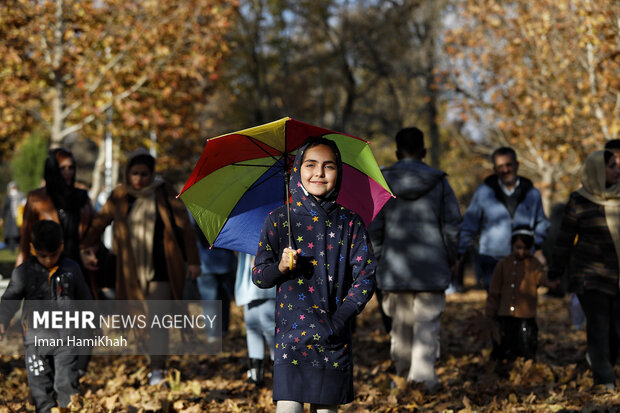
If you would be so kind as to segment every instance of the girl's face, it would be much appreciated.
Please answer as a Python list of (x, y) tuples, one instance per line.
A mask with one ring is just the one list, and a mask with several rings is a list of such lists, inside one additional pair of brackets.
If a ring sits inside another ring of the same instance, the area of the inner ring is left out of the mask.
[(317, 145), (306, 150), (302, 163), (300, 172), (302, 184), (308, 193), (318, 198), (324, 197), (330, 193), (334, 188), (337, 180), (337, 165), (335, 155), (330, 147), (326, 145)]
[(99, 248), (98, 244), (90, 247), (84, 248), (80, 250), (80, 257), (83, 265), (87, 270), (92, 271), (97, 271), (99, 268), (97, 255)]
[(139, 190), (151, 184), (153, 179), (153, 173), (146, 165), (142, 164), (134, 164), (129, 170), (129, 183), (135, 190)]
[(75, 165), (73, 159), (69, 157), (61, 157), (58, 161), (59, 168), (62, 176), (67, 186), (71, 186), (75, 175)]
[(521, 260), (530, 255), (532, 253), (531, 252), (526, 246), (522, 239), (518, 238), (516, 238), (512, 246), (512, 250), (517, 259)]
[(609, 186), (616, 184), (620, 175), (620, 170), (615, 157), (611, 157), (607, 163), (605, 171), (606, 173), (606, 185)]

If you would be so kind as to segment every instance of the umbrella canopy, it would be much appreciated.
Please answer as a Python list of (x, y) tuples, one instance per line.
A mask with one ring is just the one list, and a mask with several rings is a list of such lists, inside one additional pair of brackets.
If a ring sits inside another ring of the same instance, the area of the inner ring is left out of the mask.
[(269, 212), (288, 201), (288, 196), (285, 184), (295, 153), (309, 137), (320, 136), (334, 141), (340, 150), (343, 163), (343, 180), (337, 203), (358, 213), (368, 225), (387, 201), (393, 196), (366, 141), (352, 136), (311, 125), (287, 117), (267, 124), (209, 139), (197, 164), (179, 195), (193, 216), (209, 242), (213, 246), (255, 254), (262, 225)]

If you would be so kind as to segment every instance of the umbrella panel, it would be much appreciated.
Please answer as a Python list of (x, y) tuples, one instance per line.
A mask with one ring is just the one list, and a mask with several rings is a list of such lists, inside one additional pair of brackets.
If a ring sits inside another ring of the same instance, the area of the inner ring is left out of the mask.
[(335, 142), (340, 152), (343, 163), (358, 170), (361, 173), (368, 176), (381, 186), (387, 191), (388, 186), (369, 146), (368, 143), (357, 138), (353, 138), (347, 135), (339, 134), (330, 134), (323, 136)]
[(255, 255), (260, 236), (261, 229), (265, 219), (271, 211), (285, 203), (284, 174), (284, 161), (280, 160), (257, 180), (256, 184), (249, 188), (232, 211), (227, 221), (221, 230), (213, 245), (244, 252)]
[(349, 190), (340, 190), (337, 202), (344, 207), (354, 211), (359, 211), (358, 213), (367, 227), (379, 212), (384, 203), (393, 196), (388, 192), (379, 184), (369, 177), (356, 169), (346, 164), (343, 164), (343, 172), (342, 187), (348, 186)]
[[(228, 165), (213, 172), (200, 180), (184, 192), (180, 196), (212, 246), (217, 245), (216, 238), (228, 220), (233, 219), (242, 222), (247, 217), (255, 213), (262, 213), (267, 210), (260, 221), (261, 227), (265, 216), (272, 210), (275, 202), (267, 199), (277, 194), (280, 206), (284, 201), (283, 190), (282, 160), (274, 162), (273, 157), (244, 161), (242, 165)], [(243, 234), (236, 233), (237, 237), (243, 238)], [(253, 206), (248, 207), (251, 199)], [(254, 208), (261, 212), (253, 212)], [(255, 249), (257, 244), (251, 248)]]

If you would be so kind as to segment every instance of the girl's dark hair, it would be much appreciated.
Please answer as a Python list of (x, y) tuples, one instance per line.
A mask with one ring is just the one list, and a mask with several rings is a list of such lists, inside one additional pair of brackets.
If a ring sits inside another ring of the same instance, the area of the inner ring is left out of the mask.
[(71, 159), (75, 167), (75, 160), (72, 153), (68, 149), (62, 148), (56, 148), (49, 151), (44, 167), (44, 176), (47, 193), (51, 198), (56, 208), (71, 211), (78, 211), (82, 205), (77, 196), (77, 192), (74, 187), (75, 177), (75, 173), (71, 183), (67, 184), (60, 170), (59, 164), (61, 160), (67, 158)]
[(31, 239), (32, 243), (35, 250), (44, 251), (49, 253), (56, 252), (60, 247), (63, 240), (63, 235), (61, 226), (53, 220), (38, 220), (32, 228)]
[(335, 142), (329, 139), (322, 137), (309, 137), (306, 141), (304, 145), (304, 151), (302, 160), (302, 164), (305, 159), (306, 154), (308, 149), (318, 146), (323, 145), (330, 147), (335, 156), (339, 175), (341, 174), (341, 157), (340, 152)]
[(321, 145), (325, 145), (331, 148), (335, 155), (337, 162), (340, 162), (340, 152), (335, 142), (329, 139), (322, 137), (316, 136), (312, 136), (307, 139), (304, 144), (305, 148), (304, 149), (304, 159), (306, 153), (308, 149)]
[(605, 150), (604, 153), (604, 161), (606, 166), (607, 164), (612, 157), (614, 157), (614, 156), (613, 152), (609, 151), (610, 150)]
[(152, 173), (154, 172), (155, 165), (155, 161), (154, 157), (148, 154), (140, 154), (131, 159), (127, 168), (128, 171), (132, 166), (140, 164), (147, 166)]
[(527, 249), (533, 248), (535, 240), (534, 233), (533, 229), (527, 225), (518, 225), (512, 229), (511, 244), (512, 246), (517, 240), (521, 240), (525, 245)]

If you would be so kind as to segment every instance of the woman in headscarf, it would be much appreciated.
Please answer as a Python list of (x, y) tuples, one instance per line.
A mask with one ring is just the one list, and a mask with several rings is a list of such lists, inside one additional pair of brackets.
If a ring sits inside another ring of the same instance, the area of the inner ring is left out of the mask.
[(573, 259), (571, 271), (569, 275), (569, 290), (576, 293), (585, 313), (587, 322), (587, 356), (592, 370), (595, 385), (603, 385), (609, 389), (615, 388), (615, 378), (614, 367), (620, 343), (620, 297), (619, 293), (620, 249), (620, 186), (617, 184), (620, 170), (612, 151), (600, 150), (589, 155), (583, 165), (581, 175), (582, 188), (571, 194), (565, 209), (559, 235), (553, 253), (552, 267), (549, 272), (549, 279), (558, 279), (562, 276), (571, 255)]
[[(84, 243), (87, 246), (96, 243), (106, 227), (113, 222), (113, 248), (116, 255), (116, 285), (115, 292), (117, 300), (159, 300), (182, 299), (185, 276), (195, 278), (200, 275), (201, 271), (196, 239), (184, 204), (176, 198), (174, 189), (163, 180), (155, 176), (155, 159), (143, 148), (129, 154), (125, 172), (124, 182), (116, 187), (94, 220)], [(151, 370), (150, 384), (157, 384), (163, 380), (163, 371), (165, 364), (166, 356), (151, 356), (150, 366)], [(168, 339), (161, 336), (158, 344), (166, 347), (160, 354), (166, 354)]]
[(35, 223), (40, 220), (52, 220), (59, 223), (62, 227), (64, 240), (64, 254), (79, 263), (80, 259), (79, 245), (89, 226), (94, 213), (90, 200), (86, 191), (75, 187), (75, 161), (71, 152), (64, 148), (51, 149), (45, 163), (44, 172), (45, 186), (32, 191), (28, 195), (23, 215), (23, 222), (21, 228), (18, 254), (15, 266), (20, 265), (30, 254), (31, 231)]

